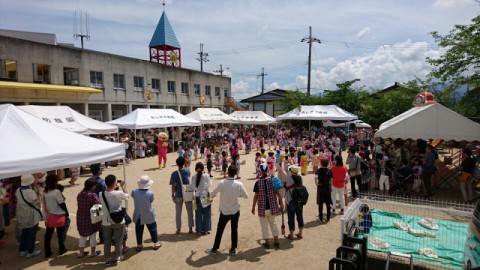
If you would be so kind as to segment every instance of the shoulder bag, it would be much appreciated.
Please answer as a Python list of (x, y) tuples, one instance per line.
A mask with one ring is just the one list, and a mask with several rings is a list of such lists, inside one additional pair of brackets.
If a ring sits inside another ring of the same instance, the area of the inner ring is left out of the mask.
[(43, 215), (41, 211), (36, 207), (29, 202), (25, 199), (21, 189), (20, 188), (20, 193), (22, 198), (25, 202), (25, 203), (38, 212), (41, 218), (42, 219), (43, 219)]
[(45, 192), (43, 198), (44, 202), (46, 215), (46, 219), (45, 222), (47, 227), (52, 228), (57, 228), (62, 227), (65, 225), (66, 219), (66, 215), (64, 214), (55, 214), (49, 213), (48, 208), (46, 203)]
[(105, 193), (107, 191), (103, 191), (102, 194), (105, 204), (109, 213), (110, 217), (114, 223), (121, 224), (124, 219), (126, 214), (126, 210), (123, 206), (120, 211), (112, 213), (110, 210), (108, 202), (106, 198)]
[(179, 176), (181, 184), (183, 201), (186, 202), (190, 202), (194, 200), (194, 191), (191, 185), (184, 185), (183, 183), (183, 179), (180, 170), (177, 171), (177, 172)]

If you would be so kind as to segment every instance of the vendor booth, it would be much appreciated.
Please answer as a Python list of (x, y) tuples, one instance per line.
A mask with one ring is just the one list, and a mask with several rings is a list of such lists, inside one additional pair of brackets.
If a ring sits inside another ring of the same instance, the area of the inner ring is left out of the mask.
[(239, 124), (254, 125), (269, 125), (276, 122), (275, 118), (272, 117), (262, 111), (236, 111), (232, 113), (229, 115), (235, 118), (236, 118)]
[(105, 134), (118, 133), (118, 127), (98, 121), (79, 113), (67, 106), (45, 106), (27, 105), (25, 106), (18, 106), (16, 107), (38, 118), (62, 128), (76, 133), (88, 135), (91, 134)]
[(0, 140), (3, 144), (0, 148), (0, 178), (6, 178), (43, 171), (53, 170), (61, 168), (73, 167), (119, 159), (124, 159), (125, 155), (124, 145), (120, 143), (115, 143), (96, 139), (74, 133), (40, 119), (10, 104), (0, 105)]

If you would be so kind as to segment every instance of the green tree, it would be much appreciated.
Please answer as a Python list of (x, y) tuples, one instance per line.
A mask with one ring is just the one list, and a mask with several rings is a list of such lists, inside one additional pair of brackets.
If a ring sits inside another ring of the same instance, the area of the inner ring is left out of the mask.
[(417, 80), (413, 80), (399, 85), (398, 89), (385, 93), (378, 92), (371, 95), (367, 98), (363, 99), (361, 109), (358, 114), (359, 118), (368, 123), (374, 128), (378, 128), (382, 123), (406, 111), (413, 107), (413, 101), (415, 96), (420, 90), (421, 86)]
[(475, 89), (480, 87), (480, 15), (472, 19), (472, 24), (468, 25), (455, 25), (453, 29), (446, 35), (441, 35), (436, 31), (431, 33), (433, 37), (440, 47), (447, 49), (445, 53), (438, 58), (427, 58), (427, 62), (433, 66), (430, 76), (438, 79), (447, 85), (447, 94), (451, 93), (463, 85), (467, 85)]

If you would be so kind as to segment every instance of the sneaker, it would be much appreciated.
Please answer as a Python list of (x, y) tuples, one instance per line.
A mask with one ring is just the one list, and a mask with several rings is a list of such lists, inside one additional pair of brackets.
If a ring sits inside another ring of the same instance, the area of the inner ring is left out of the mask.
[(217, 250), (210, 249), (206, 249), (205, 252), (210, 255), (215, 255), (219, 254), (219, 251)]
[(37, 241), (35, 241), (35, 245), (38, 245), (40, 243), (37, 239)]
[(117, 259), (117, 261), (123, 261), (124, 259), (124, 255), (120, 255)]
[(235, 249), (231, 249), (229, 252), (229, 255), (232, 256), (236, 256), (236, 250)]
[(67, 252), (69, 251), (66, 249), (62, 250), (60, 250), (59, 253), (59, 255), (62, 255), (66, 253)]
[(42, 252), (39, 250), (35, 250), (35, 251), (31, 253), (27, 253), (25, 256), (26, 258), (30, 258), (38, 255)]
[(20, 254), (21, 257), (25, 257), (27, 254), (27, 252), (25, 251), (21, 251)]
[(110, 258), (106, 260), (105, 264), (108, 266), (112, 266), (117, 264), (117, 260)]

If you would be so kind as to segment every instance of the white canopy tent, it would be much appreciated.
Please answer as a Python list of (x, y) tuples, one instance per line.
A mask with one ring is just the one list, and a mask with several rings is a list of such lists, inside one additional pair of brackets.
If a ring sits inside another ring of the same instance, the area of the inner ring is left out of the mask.
[(196, 110), (186, 115), (187, 117), (200, 121), (202, 125), (208, 124), (237, 123), (238, 123), (237, 119), (223, 112), (217, 108), (197, 108)]
[(374, 137), (398, 139), (428, 139), (437, 140), (441, 139), (445, 140), (464, 141), (480, 141), (480, 124), (477, 123), (437, 103), (425, 106), (415, 107), (383, 123)]
[(139, 108), (134, 111), (124, 116), (112, 121), (106, 122), (109, 124), (114, 125), (120, 128), (127, 129), (139, 129), (158, 128), (162, 128), (180, 126), (199, 126), (201, 125), (200, 121), (192, 119), (181, 114), (177, 112), (172, 109), (151, 109)]
[(243, 124), (264, 125), (268, 125), (274, 123), (276, 120), (272, 117), (262, 111), (236, 111), (232, 113), (229, 115), (235, 118), (236, 118), (239, 124)]
[(81, 134), (105, 134), (118, 133), (118, 127), (98, 121), (81, 114), (67, 106), (43, 106), (27, 105), (25, 106), (18, 106), (18, 108), (38, 118), (70, 131)]
[(39, 119), (34, 116), (23, 111), (10, 104), (0, 105), (0, 140), (2, 144), (0, 148), (0, 178), (4, 178), (44, 171), (96, 163), (118, 159), (124, 159), (125, 155), (124, 145), (120, 143), (115, 143), (96, 139), (68, 131)]
[(342, 120), (347, 121), (354, 120), (358, 118), (356, 115), (350, 113), (335, 105), (310, 105), (312, 106), (301, 105), (300, 109), (297, 108), (291, 111), (276, 117), (277, 120)]

